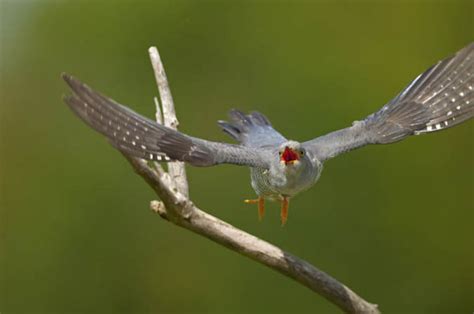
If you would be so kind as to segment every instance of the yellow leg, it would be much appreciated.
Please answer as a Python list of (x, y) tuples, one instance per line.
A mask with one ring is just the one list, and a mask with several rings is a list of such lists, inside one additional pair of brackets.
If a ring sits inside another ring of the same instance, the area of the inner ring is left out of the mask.
[(250, 199), (244, 200), (245, 203), (250, 204), (258, 204), (258, 214), (259, 220), (262, 220), (264, 216), (265, 210), (265, 201), (263, 197), (259, 197), (256, 199)]
[(281, 201), (281, 223), (283, 227), (286, 223), (288, 218), (289, 198), (289, 197), (283, 197)]

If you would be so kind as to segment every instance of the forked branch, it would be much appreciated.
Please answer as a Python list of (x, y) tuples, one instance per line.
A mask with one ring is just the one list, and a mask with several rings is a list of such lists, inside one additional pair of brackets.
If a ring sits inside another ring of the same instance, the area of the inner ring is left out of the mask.
[[(194, 232), (271, 268), (293, 279), (321, 295), (347, 313), (379, 313), (377, 305), (367, 302), (350, 289), (330, 276), (309, 263), (273, 245), (235, 227), (201, 210), (193, 204), (188, 195), (188, 187), (184, 165), (180, 162), (172, 162), (168, 164), (168, 172), (164, 171), (160, 165), (150, 166), (146, 161), (124, 155), (134, 168), (136, 172), (144, 178), (157, 194), (161, 201), (151, 201), (151, 207), (165, 219), (179, 226)], [(166, 76), (158, 51), (155, 47), (150, 47), (149, 53), (161, 98), (162, 109), (155, 98), (157, 109), (157, 122), (175, 128), (178, 124), (171, 94)]]

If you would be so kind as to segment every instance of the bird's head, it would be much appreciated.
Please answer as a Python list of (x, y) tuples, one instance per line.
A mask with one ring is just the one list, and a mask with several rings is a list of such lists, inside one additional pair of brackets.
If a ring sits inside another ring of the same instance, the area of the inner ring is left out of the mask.
[(291, 141), (284, 143), (279, 147), (279, 151), (280, 163), (286, 166), (297, 166), (300, 164), (301, 160), (305, 155), (304, 149), (302, 148), (300, 143), (294, 141)]

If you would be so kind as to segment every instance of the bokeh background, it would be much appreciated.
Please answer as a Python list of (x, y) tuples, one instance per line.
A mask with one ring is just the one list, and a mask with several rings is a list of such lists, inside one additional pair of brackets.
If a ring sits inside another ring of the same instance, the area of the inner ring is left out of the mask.
[[(59, 74), (65, 70), (144, 115), (153, 116), (153, 98), (157, 93), (146, 49), (153, 44), (159, 47), (170, 81), (182, 130), (195, 136), (224, 141), (231, 140), (218, 130), (215, 121), (224, 118), (229, 107), (260, 111), (268, 115), (275, 127), (292, 139), (304, 140), (344, 127), (378, 109), (428, 66), (472, 42), (474, 1), (311, 2), (300, 1), (0, 1), (1, 68), (0, 131), (0, 312), (5, 313), (51, 312), (258, 313), (339, 313), (337, 308), (309, 290), (275, 272), (163, 220), (149, 210), (149, 201), (155, 198), (153, 192), (110, 145), (71, 114), (60, 98), (68, 91)], [(241, 202), (252, 195), (248, 170), (230, 165), (211, 168), (187, 168), (193, 202), (212, 214), (300, 256), (334, 276), (387, 313), (470, 313), (474, 308), (473, 121), (441, 133), (409, 139), (395, 145), (367, 147), (327, 162), (322, 178), (314, 188), (292, 200), (288, 225), (280, 228), (278, 204), (270, 204), (264, 222), (258, 222), (256, 209)]]

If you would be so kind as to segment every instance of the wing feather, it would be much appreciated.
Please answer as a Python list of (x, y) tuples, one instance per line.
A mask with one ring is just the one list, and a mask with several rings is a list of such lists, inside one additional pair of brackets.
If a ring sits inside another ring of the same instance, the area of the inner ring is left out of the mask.
[(386, 144), (399, 141), (411, 135), (415, 135), (442, 130), (456, 125), (474, 117), (474, 44), (473, 42), (454, 55), (439, 62), (424, 72), (413, 81), (398, 95), (378, 111), (370, 115), (362, 121), (355, 122), (351, 127), (339, 130), (303, 143), (308, 150), (312, 151), (316, 158), (322, 161), (332, 158), (342, 153), (370, 144)]
[(189, 136), (159, 124), (100, 94), (70, 75), (63, 74), (63, 78), (73, 91), (72, 95), (66, 96), (64, 100), (75, 114), (91, 127), (106, 137), (114, 147), (129, 155), (145, 159), (159, 161), (171, 161), (175, 160), (187, 162), (195, 166), (209, 166), (224, 163), (264, 168), (268, 168), (268, 152), (263, 149), (253, 149), (237, 145), (209, 141)]

